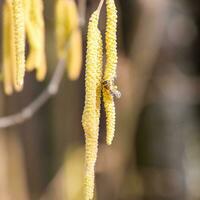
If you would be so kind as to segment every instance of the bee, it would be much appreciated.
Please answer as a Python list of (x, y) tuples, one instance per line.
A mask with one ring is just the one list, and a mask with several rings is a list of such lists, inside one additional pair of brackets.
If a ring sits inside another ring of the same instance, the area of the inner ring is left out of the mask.
[(114, 81), (110, 80), (104, 80), (103, 83), (102, 82), (104, 88), (109, 91), (112, 96), (114, 96), (119, 99), (121, 96), (121, 92), (117, 90), (117, 86), (115, 84), (114, 86)]

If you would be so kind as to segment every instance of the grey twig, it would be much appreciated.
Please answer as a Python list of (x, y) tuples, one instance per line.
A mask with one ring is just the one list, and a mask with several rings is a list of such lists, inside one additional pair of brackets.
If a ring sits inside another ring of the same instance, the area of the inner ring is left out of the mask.
[(4, 128), (12, 126), (18, 124), (22, 123), (27, 120), (31, 118), (48, 100), (58, 92), (58, 89), (64, 73), (65, 66), (65, 62), (64, 60), (60, 60), (57, 65), (52, 77), (46, 89), (33, 101), (27, 106), (24, 108), (18, 113), (14, 114), (4, 117), (0, 117), (0, 128)]

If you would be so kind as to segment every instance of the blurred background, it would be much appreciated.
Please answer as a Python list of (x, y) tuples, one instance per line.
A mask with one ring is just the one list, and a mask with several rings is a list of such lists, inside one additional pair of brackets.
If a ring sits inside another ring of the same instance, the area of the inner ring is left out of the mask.
[[(108, 147), (105, 143), (105, 114), (102, 108), (98, 158), (96, 169), (96, 180), (95, 199), (100, 200), (200, 200), (200, 68), (200, 0), (116, 0), (119, 18), (118, 27), (119, 56), (117, 84), (122, 94), (122, 98), (116, 101), (117, 110), (116, 125), (116, 134), (113, 145)], [(22, 124), (0, 130), (0, 200), (83, 200), (84, 140), (84, 134), (81, 125), (81, 118), (84, 101), (84, 66), (80, 77), (77, 81), (70, 81), (65, 74), (60, 87), (58, 94), (47, 103), (30, 119)], [(48, 63), (48, 76), (45, 82), (39, 83), (35, 80), (34, 72), (26, 74), (25, 87), (24, 91), (9, 97), (4, 95), (1, 83), (0, 102), (0, 115), (5, 116), (19, 111), (39, 95), (47, 85), (57, 63), (55, 43), (54, 14), (55, 0), (45, 0), (46, 42), (46, 48)], [(98, 5), (99, 0), (79, 0), (77, 4), (85, 4), (86, 12), (85, 23), (82, 27), (83, 35), (83, 46), (85, 54), (87, 23), (90, 15)], [(100, 29), (105, 33), (105, 5), (101, 15)], [(2, 9), (3, 0), (0, 0), (0, 9)]]

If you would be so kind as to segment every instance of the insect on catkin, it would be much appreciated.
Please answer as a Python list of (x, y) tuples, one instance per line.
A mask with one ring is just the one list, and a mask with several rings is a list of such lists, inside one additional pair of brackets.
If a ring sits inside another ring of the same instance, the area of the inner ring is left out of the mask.
[(105, 88), (103, 88), (103, 98), (104, 104), (106, 115), (106, 129), (107, 133), (106, 138), (106, 143), (109, 145), (111, 145), (114, 137), (115, 127), (115, 108), (114, 99), (112, 95), (111, 93), (110, 95), (110, 91)]
[(102, 48), (102, 39), (101, 34), (98, 28), (99, 14), (101, 6), (92, 14), (89, 21), (87, 37), (87, 48), (86, 61), (85, 84), (85, 104), (82, 119), (82, 123), (85, 134), (85, 143), (86, 147), (85, 158), (86, 165), (85, 178), (85, 200), (89, 200), (93, 198), (94, 192), (95, 172), (94, 170), (97, 157), (98, 145), (99, 124), (100, 110), (101, 86), (103, 49)]
[(57, 0), (55, 13), (56, 17), (56, 38), (58, 55), (59, 59), (66, 59), (66, 69), (68, 73), (68, 77), (72, 80), (76, 80), (79, 77), (81, 69), (82, 63), (82, 36), (81, 31), (79, 27), (79, 17), (76, 4), (74, 0)]
[(19, 87), (23, 87), (24, 78), (25, 72), (25, 24), (24, 9), (22, 0), (12, 0), (13, 19), (14, 21), (13, 25), (14, 27), (14, 41), (16, 56), (16, 83)]
[[(106, 141), (109, 146), (112, 142), (114, 137), (115, 127), (115, 107), (113, 95), (115, 90), (116, 90), (114, 84), (114, 79), (116, 78), (117, 56), (117, 37), (116, 33), (117, 29), (117, 11), (114, 0), (106, 0), (106, 12), (107, 16), (106, 21), (106, 63), (104, 75), (103, 80), (104, 78), (104, 82), (106, 82), (106, 87), (104, 84), (103, 93), (103, 97), (104, 105), (106, 113), (106, 122), (107, 136)], [(118, 92), (117, 90), (116, 93)]]

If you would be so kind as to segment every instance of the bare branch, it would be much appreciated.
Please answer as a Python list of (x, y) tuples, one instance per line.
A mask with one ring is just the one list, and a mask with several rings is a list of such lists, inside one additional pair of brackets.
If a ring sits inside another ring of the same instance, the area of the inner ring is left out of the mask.
[(18, 124), (22, 123), (27, 120), (31, 118), (48, 100), (58, 92), (58, 89), (64, 73), (65, 66), (65, 62), (64, 60), (60, 60), (58, 63), (51, 79), (48, 86), (47, 87), (36, 99), (18, 113), (4, 117), (0, 117), (0, 128), (4, 128), (12, 126)]

